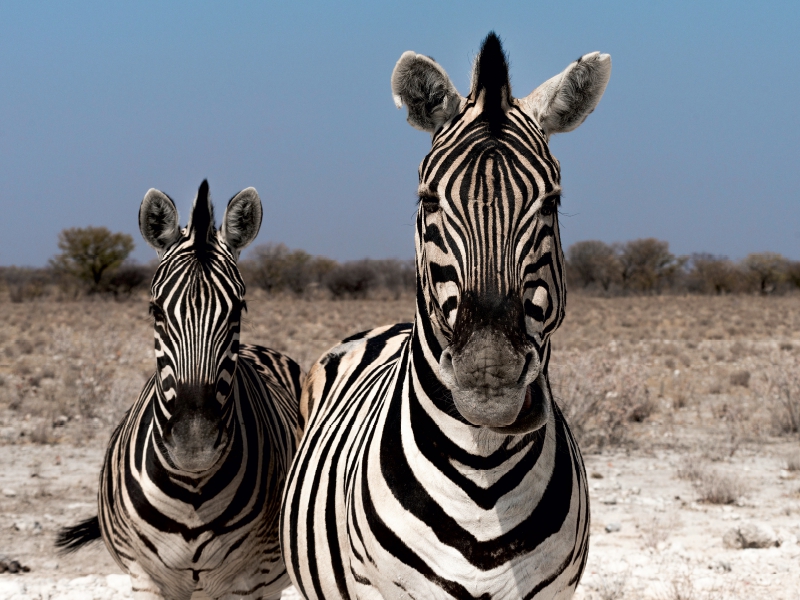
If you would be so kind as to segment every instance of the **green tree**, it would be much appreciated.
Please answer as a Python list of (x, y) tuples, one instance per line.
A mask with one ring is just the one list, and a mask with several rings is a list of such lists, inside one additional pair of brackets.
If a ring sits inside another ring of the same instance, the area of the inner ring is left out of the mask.
[(51, 264), (57, 272), (73, 277), (87, 286), (89, 293), (101, 291), (108, 278), (126, 259), (134, 247), (133, 237), (123, 233), (113, 233), (104, 227), (90, 227), (83, 228), (71, 228), (62, 230), (59, 235), (58, 247), (62, 252), (50, 260)]

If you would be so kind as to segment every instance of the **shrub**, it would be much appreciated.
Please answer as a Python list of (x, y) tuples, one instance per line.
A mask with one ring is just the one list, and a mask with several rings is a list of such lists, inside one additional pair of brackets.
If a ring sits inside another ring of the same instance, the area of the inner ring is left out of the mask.
[(779, 254), (770, 252), (749, 254), (744, 260), (742, 265), (753, 275), (757, 283), (758, 289), (762, 294), (768, 294), (774, 291), (777, 287), (784, 279), (788, 264), (787, 260)]
[(291, 250), (284, 244), (277, 244), (269, 243), (255, 248), (248, 260), (242, 262), (241, 269), (246, 278), (267, 292), (272, 294), (284, 291), (289, 291), (297, 295), (303, 295), (311, 284), (319, 284), (326, 274), (336, 266), (335, 261), (322, 257), (313, 256), (303, 250)]
[(619, 248), (618, 259), (620, 266), (620, 275), (623, 287), (627, 290), (649, 293), (658, 292), (671, 282), (687, 260), (683, 258), (677, 258), (669, 252), (669, 246), (668, 242), (650, 238), (628, 241)]
[(597, 352), (587, 352), (571, 361), (564, 362), (551, 379), (558, 403), (575, 435), (582, 447), (601, 449), (606, 446), (614, 446), (625, 442), (629, 422), (642, 422), (657, 410), (657, 405), (645, 385), (646, 374), (634, 365), (621, 365)]
[(372, 261), (364, 260), (350, 262), (339, 265), (328, 273), (325, 278), (325, 285), (335, 298), (349, 297), (354, 298), (364, 298), (373, 286), (378, 278)]
[(47, 294), (47, 287), (53, 281), (52, 273), (47, 269), (24, 268), (14, 267), (8, 267), (3, 269), (3, 273), (2, 277), (6, 284), (11, 302), (19, 303), (43, 297)]
[(688, 262), (689, 266), (686, 277), (686, 286), (688, 291), (706, 294), (721, 294), (734, 292), (741, 288), (741, 272), (734, 263), (726, 258), (705, 253), (692, 254)]
[(152, 280), (155, 270), (155, 265), (143, 265), (132, 263), (123, 263), (110, 277), (104, 289), (118, 299), (123, 299), (128, 298), (135, 292), (146, 288)]
[(416, 281), (416, 271), (414, 261), (402, 261), (394, 259), (388, 259), (386, 260), (373, 260), (361, 261), (369, 264), (376, 275), (375, 286), (383, 288), (392, 294), (397, 298), (404, 292), (414, 292)]
[(616, 247), (597, 240), (590, 240), (575, 243), (567, 250), (567, 264), (568, 276), (576, 282), (580, 287), (585, 288), (598, 284), (604, 291), (608, 291), (611, 284), (618, 280), (620, 266), (616, 254)]
[(750, 376), (750, 372), (746, 370), (742, 370), (734, 372), (730, 376), (730, 381), (731, 385), (745, 387), (749, 387)]
[(748, 487), (742, 479), (735, 475), (726, 475), (699, 465), (696, 459), (687, 457), (679, 467), (677, 473), (679, 478), (689, 480), (698, 493), (700, 501), (715, 504), (733, 504), (748, 491)]

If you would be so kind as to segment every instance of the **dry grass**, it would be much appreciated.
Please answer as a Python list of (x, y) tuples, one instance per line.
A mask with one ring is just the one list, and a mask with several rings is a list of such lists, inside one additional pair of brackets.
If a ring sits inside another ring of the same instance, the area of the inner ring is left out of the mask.
[(678, 470), (678, 477), (690, 481), (698, 494), (698, 500), (705, 503), (723, 505), (735, 504), (749, 491), (749, 487), (741, 477), (735, 474), (726, 474), (714, 469), (710, 469), (696, 458), (687, 457)]
[[(800, 303), (793, 297), (670, 297), (594, 298), (572, 294), (568, 304), (566, 321), (554, 337), (550, 371), (554, 392), (586, 452), (614, 446), (655, 448), (680, 444), (712, 460), (726, 459), (744, 444), (761, 442), (770, 435), (796, 435), (800, 421)], [(0, 301), (4, 317), (0, 332), (0, 443), (80, 441), (99, 435), (105, 437), (137, 395), (154, 367), (152, 331), (144, 295), (127, 302), (99, 301), (61, 302), (39, 301), (18, 304)], [(248, 293), (249, 310), (243, 322), (242, 341), (270, 346), (293, 357), (306, 369), (337, 341), (363, 329), (413, 319), (413, 298), (336, 301), (269, 297), (257, 290)]]
[[(147, 300), (142, 296), (127, 302), (101, 300), (68, 302), (39, 301), (24, 303), (0, 303), (4, 318), (0, 331), (0, 443), (24, 443), (49, 444), (68, 441), (80, 444), (96, 436), (106, 437), (138, 395), (143, 385), (155, 368), (152, 325), (147, 313)], [(413, 300), (309, 301), (290, 298), (271, 299), (258, 291), (248, 294), (249, 313), (244, 317), (242, 342), (266, 345), (288, 353), (307, 369), (319, 356), (342, 338), (364, 329), (413, 318)]]
[(800, 450), (798, 450), (793, 453), (787, 456), (786, 461), (786, 469), (791, 472), (800, 472)]

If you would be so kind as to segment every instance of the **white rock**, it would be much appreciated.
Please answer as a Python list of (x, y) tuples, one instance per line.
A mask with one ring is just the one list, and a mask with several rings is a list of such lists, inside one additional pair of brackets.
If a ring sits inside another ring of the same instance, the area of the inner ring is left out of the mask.
[(15, 598), (24, 593), (25, 591), (22, 585), (18, 582), (4, 578), (0, 578), (0, 598)]
[(777, 538), (779, 542), (782, 547), (786, 547), (798, 544), (798, 539), (796, 535), (785, 529), (782, 528), (777, 530)]
[(14, 497), (18, 494), (17, 493), (14, 489), (9, 488), (5, 488), (2, 492), (4, 496), (9, 497)]
[(88, 575), (71, 579), (67, 585), (72, 588), (85, 588), (91, 585), (95, 584), (98, 578), (94, 575)]
[(107, 585), (111, 588), (122, 594), (130, 595), (132, 592), (130, 577), (124, 574), (108, 574), (106, 578)]

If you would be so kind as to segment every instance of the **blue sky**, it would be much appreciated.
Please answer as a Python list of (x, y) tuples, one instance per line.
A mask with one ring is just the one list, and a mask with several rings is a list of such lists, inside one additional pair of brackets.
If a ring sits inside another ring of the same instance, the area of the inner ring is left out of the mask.
[(175, 198), (184, 223), (199, 182), (207, 177), (221, 217), (225, 202), (241, 188), (256, 186), (265, 205), (264, 222), (257, 244), (273, 241), (340, 259), (412, 257), (417, 167), (430, 145), (429, 135), (413, 130), (392, 104), (389, 80), (394, 63), (405, 49), (429, 54), (444, 66), (462, 93), (467, 93), (472, 59), (489, 29), (499, 32), (509, 53), (515, 96), (523, 96), (582, 54), (596, 49), (613, 55), (613, 74), (601, 105), (577, 131), (552, 138), (551, 148), (561, 162), (564, 191), (561, 223), (564, 246), (583, 239), (619, 241), (652, 236), (669, 241), (674, 253), (705, 251), (740, 258), (750, 252), (770, 250), (800, 260), (800, 72), (796, 60), (800, 39), (800, 2), (471, 2), (350, 3), (190, 2), (0, 2), (0, 264), (43, 265), (56, 251), (57, 233), (65, 227), (99, 225), (134, 234), (136, 259), (146, 261), (155, 256), (138, 234), (137, 213), (142, 196), (152, 186)]

